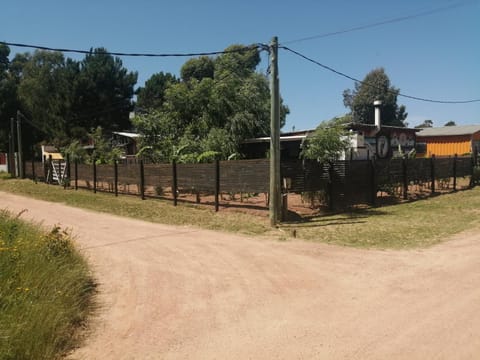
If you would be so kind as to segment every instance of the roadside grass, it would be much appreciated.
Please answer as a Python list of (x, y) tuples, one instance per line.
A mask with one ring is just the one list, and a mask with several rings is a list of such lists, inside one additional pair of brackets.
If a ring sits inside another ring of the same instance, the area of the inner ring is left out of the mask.
[(315, 216), (291, 223), (284, 223), (276, 229), (270, 228), (267, 218), (237, 212), (220, 210), (217, 214), (210, 208), (181, 203), (175, 208), (170, 201), (153, 199), (141, 200), (137, 197), (129, 196), (115, 197), (111, 194), (101, 193), (94, 194), (85, 190), (65, 190), (61, 187), (42, 184), (35, 184), (29, 180), (0, 180), (0, 190), (83, 208), (160, 223), (176, 225), (191, 225), (209, 229), (272, 237), (282, 240), (290, 240), (295, 237), (303, 240), (366, 248), (395, 249), (404, 249), (430, 246), (464, 230), (480, 227), (480, 187), (425, 199), (396, 205), (356, 210), (349, 213)]
[(40, 183), (36, 184), (30, 180), (15, 180), (0, 181), (0, 190), (31, 197), (52, 202), (57, 202), (81, 208), (159, 223), (185, 226), (192, 225), (208, 229), (243, 233), (248, 235), (263, 234), (271, 230), (267, 219), (243, 213), (219, 210), (218, 214), (208, 207), (179, 202), (179, 206), (174, 207), (171, 201), (156, 199), (141, 200), (138, 196), (121, 195), (117, 197), (110, 193), (97, 192), (96, 194), (90, 191), (81, 189), (77, 190), (63, 188), (59, 186)]
[(296, 236), (305, 240), (367, 248), (394, 249), (428, 247), (440, 242), (453, 235), (466, 230), (480, 228), (480, 186), (472, 189), (431, 197), (427, 199), (403, 203), (395, 205), (357, 210), (349, 213), (326, 216), (318, 216), (307, 218), (304, 222), (285, 224), (281, 227), (288, 233), (296, 232)]
[(41, 230), (39, 226), (21, 221), (19, 218), (2, 209), (0, 213), (0, 360), (25, 359), (59, 359), (68, 351), (77, 346), (81, 339), (79, 330), (84, 326), (88, 315), (92, 312), (94, 307), (93, 297), (95, 290), (95, 285), (85, 261), (75, 249), (69, 235), (56, 226), (48, 233)]

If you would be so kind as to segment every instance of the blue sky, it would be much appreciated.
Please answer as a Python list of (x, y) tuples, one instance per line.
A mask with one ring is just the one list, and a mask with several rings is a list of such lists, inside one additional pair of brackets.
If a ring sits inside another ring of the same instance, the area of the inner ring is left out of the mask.
[[(81, 1), (49, 0), (18, 0), (1, 3), (0, 41), (26, 43), (51, 47), (85, 49), (102, 46), (111, 51), (124, 52), (151, 52), (160, 53), (213, 51), (222, 50), (232, 44), (269, 43), (273, 36), (278, 36), (279, 42), (321, 63), (359, 79), (375, 68), (384, 67), (393, 85), (399, 88), (402, 93), (419, 97), (442, 100), (459, 100), (480, 99), (480, 0), (407, 0), (401, 1), (353, 0), (241, 1), (218, 0), (186, 1), (138, 0), (134, 1), (112, 0)], [(342, 96), (343, 90), (354, 86), (353, 82), (321, 68), (281, 49), (279, 56), (280, 83), (282, 97), (291, 110), (284, 131), (312, 128), (322, 121), (346, 113)], [(426, 119), (432, 119), (436, 127), (452, 120), (459, 124), (480, 124), (480, 102), (457, 105), (436, 104), (399, 98), (399, 103), (407, 106), (409, 126), (414, 126)], [(125, 67), (139, 74), (139, 87), (154, 73), (162, 71), (177, 74), (187, 58), (122, 58)], [(295, 40), (421, 13), (452, 6), (452, 8), (407, 20), (338, 35), (297, 42)], [(258, 71), (265, 72), (268, 66), (267, 59), (264, 55)], [(11, 46), (12, 54), (27, 50)]]

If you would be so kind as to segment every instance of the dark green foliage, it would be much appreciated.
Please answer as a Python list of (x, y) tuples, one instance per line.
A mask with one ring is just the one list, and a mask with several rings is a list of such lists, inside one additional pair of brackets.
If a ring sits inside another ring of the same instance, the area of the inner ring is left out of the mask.
[(80, 62), (64, 57), (61, 52), (39, 51), (32, 53), (17, 54), (10, 63), (3, 61), (7, 52), (3, 46), (0, 50), (0, 61), (2, 70), (7, 66), (8, 72), (0, 71), (0, 113), (1, 129), (9, 128), (5, 122), (16, 115), (16, 111), (20, 110), (29, 120), (24, 126), (24, 143), (32, 145), (42, 141), (52, 142), (58, 146), (66, 145), (72, 139), (84, 140), (91, 129), (101, 125), (106, 133), (130, 128), (129, 113), (133, 108), (132, 98), (137, 77), (136, 73), (129, 72), (124, 68), (120, 59), (112, 57), (103, 48), (95, 49)]
[(165, 91), (170, 85), (178, 82), (177, 78), (173, 74), (160, 72), (151, 76), (146, 82), (144, 87), (140, 87), (137, 91), (137, 102), (136, 106), (141, 110), (145, 111), (151, 109), (156, 109), (161, 108), (163, 104), (165, 99)]
[(181, 80), (187, 82), (192, 79), (202, 80), (204, 78), (214, 78), (214, 71), (215, 63), (213, 59), (206, 56), (202, 56), (198, 58), (193, 58), (189, 60), (182, 66), (181, 71)]
[[(149, 112), (137, 116), (133, 121), (136, 128), (142, 135), (141, 154), (155, 161), (169, 161), (174, 158), (178, 161), (188, 162), (207, 161), (215, 158), (226, 159), (237, 154), (239, 145), (244, 139), (269, 135), (270, 121), (270, 91), (267, 77), (254, 71), (260, 60), (258, 48), (234, 45), (226, 49), (227, 53), (214, 58), (204, 56), (188, 60), (184, 65), (181, 72), (182, 82), (169, 82), (165, 90), (162, 104)], [(282, 127), (289, 111), (287, 106), (281, 105), (281, 123)]]
[(399, 126), (405, 126), (404, 122), (407, 116), (406, 109), (403, 105), (397, 105), (397, 98), (400, 90), (391, 85), (390, 81), (383, 68), (378, 68), (373, 70), (364, 78), (362, 83), (355, 83), (355, 89), (348, 89), (343, 92), (344, 105), (350, 109), (354, 122), (369, 124), (374, 124), (374, 107), (373, 103), (376, 99), (382, 101), (382, 122), (384, 125)]
[(350, 147), (350, 140), (341, 120), (336, 118), (329, 121), (321, 123), (314, 132), (306, 137), (302, 144), (301, 158), (315, 160), (321, 163), (333, 162), (339, 159)]

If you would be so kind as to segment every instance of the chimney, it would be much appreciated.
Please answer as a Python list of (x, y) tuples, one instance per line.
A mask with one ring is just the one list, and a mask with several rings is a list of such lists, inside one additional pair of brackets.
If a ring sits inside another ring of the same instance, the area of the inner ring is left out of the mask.
[(381, 128), (381, 109), (382, 101), (378, 100), (375, 100), (373, 104), (375, 109), (375, 125), (378, 130)]

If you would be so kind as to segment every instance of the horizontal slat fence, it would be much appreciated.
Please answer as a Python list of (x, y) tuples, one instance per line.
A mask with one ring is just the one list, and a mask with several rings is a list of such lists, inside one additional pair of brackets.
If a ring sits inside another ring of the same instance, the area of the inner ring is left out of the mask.
[[(338, 161), (331, 164), (322, 164), (315, 161), (299, 160), (281, 162), (282, 192), (300, 194), (317, 192), (325, 195), (329, 202), (328, 206), (333, 209), (340, 209), (361, 204), (375, 204), (379, 193), (406, 199), (414, 193), (456, 190), (458, 178), (472, 175), (474, 162), (472, 157), (461, 157), (405, 159)], [(114, 165), (70, 164), (70, 186), (120, 194), (129, 194), (156, 197), (173, 198), (176, 204), (177, 198), (183, 194), (197, 194), (197, 200), (202, 196), (215, 196), (216, 209), (219, 202), (219, 193), (232, 194), (250, 194), (269, 193), (270, 159), (219, 161), (215, 163), (195, 164), (144, 164), (140, 162)], [(45, 180), (47, 166), (40, 162), (25, 163), (26, 177)]]

